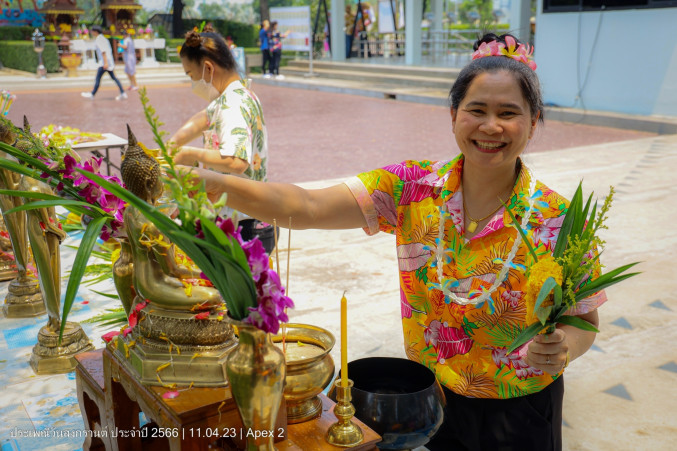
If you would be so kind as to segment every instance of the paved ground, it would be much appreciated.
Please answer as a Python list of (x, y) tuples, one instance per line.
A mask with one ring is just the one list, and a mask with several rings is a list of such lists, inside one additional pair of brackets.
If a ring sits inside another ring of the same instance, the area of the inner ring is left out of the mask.
[[(262, 103), (268, 129), (270, 158), (269, 177), (271, 181), (303, 182), (346, 176), (407, 159), (444, 159), (458, 152), (452, 133), (448, 109), (444, 107), (363, 97), (258, 84), (254, 81), (253, 86)], [(114, 133), (126, 137), (126, 124), (130, 124), (138, 139), (150, 146), (153, 138), (144, 118), (138, 94), (132, 93), (127, 101), (114, 101), (118, 91), (110, 86), (102, 88), (93, 101), (79, 96), (80, 91), (91, 89), (92, 80), (82, 77), (81, 87), (20, 91), (8, 117), (16, 123), (26, 114), (35, 128), (50, 124), (67, 125), (89, 131)], [(592, 144), (630, 140), (652, 135), (642, 132), (551, 121), (541, 126), (527, 152), (537, 152)], [(148, 95), (167, 131), (175, 130), (196, 111), (205, 106), (204, 101), (192, 94), (189, 82), (148, 86)]]
[[(564, 449), (592, 451), (633, 450), (672, 450), (677, 433), (677, 418), (674, 413), (677, 377), (677, 286), (672, 270), (677, 252), (674, 170), (677, 165), (677, 136), (655, 136), (631, 131), (549, 122), (539, 133), (525, 159), (541, 180), (568, 197), (582, 177), (585, 189), (604, 195), (612, 184), (619, 190), (604, 237), (608, 243), (602, 261), (610, 267), (641, 260), (643, 274), (607, 291), (610, 301), (600, 309), (601, 331), (592, 350), (570, 365), (566, 375)], [(407, 158), (449, 158), (455, 151), (447, 110), (437, 107), (257, 85), (268, 124), (272, 159), (271, 180), (300, 182), (309, 187), (326, 186), (356, 172)], [(338, 334), (339, 298), (346, 289), (349, 303), (350, 360), (368, 356), (404, 356), (399, 313), (396, 261), (393, 237), (382, 234), (369, 238), (361, 231), (311, 231), (292, 232), (289, 293), (298, 305), (290, 314), (292, 321), (318, 325)], [(44, 449), (45, 441), (10, 438), (13, 428), (43, 430), (47, 427), (73, 431), (83, 428), (74, 396), (74, 382), (72, 376), (35, 377), (26, 363), (41, 320), (4, 320), (0, 318), (0, 445), (5, 449)], [(137, 99), (115, 103), (114, 92), (105, 88), (94, 102), (81, 99), (77, 89), (21, 92), (9, 118), (16, 119), (26, 111), (37, 126), (52, 123), (123, 134), (125, 122), (130, 122), (142, 140), (150, 141)], [(201, 104), (184, 83), (170, 86), (150, 85), (149, 96), (171, 130)], [(83, 288), (72, 317), (80, 321), (107, 307), (107, 301)], [(50, 443), (50, 449), (76, 450), (81, 440), (61, 439)], [(96, 346), (100, 346), (101, 329), (85, 326)], [(281, 236), (281, 259), (286, 257), (287, 232)], [(68, 268), (69, 251), (64, 250), (64, 266)], [(111, 284), (95, 288), (112, 290)]]

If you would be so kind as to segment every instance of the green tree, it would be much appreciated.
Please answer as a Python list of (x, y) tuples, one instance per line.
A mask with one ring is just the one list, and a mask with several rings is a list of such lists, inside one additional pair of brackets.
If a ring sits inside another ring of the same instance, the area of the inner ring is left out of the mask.
[(198, 10), (200, 14), (200, 18), (209, 20), (210, 19), (218, 19), (227, 17), (226, 9), (221, 4), (215, 3), (202, 3), (198, 6)]
[(459, 6), (459, 14), (461, 22), (475, 25), (481, 29), (487, 28), (491, 24), (494, 22), (493, 11), (493, 0), (464, 0)]

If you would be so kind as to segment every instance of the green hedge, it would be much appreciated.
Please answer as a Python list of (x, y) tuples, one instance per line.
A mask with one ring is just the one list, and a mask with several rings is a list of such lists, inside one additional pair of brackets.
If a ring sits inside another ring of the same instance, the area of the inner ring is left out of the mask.
[[(251, 47), (257, 45), (259, 25), (247, 24), (220, 19), (209, 20), (214, 29), (218, 31), (222, 36), (226, 37), (230, 36), (237, 46)], [(188, 31), (195, 27), (199, 28), (204, 19), (183, 19), (184, 31)]]
[(169, 62), (176, 63), (181, 62), (177, 52), (173, 52), (169, 57), (167, 50), (168, 49), (176, 50), (178, 46), (182, 45), (185, 39), (165, 39), (165, 49), (156, 49), (155, 53), (157, 61), (165, 62)]
[(34, 28), (29, 26), (4, 26), (0, 28), (0, 41), (11, 41), (30, 40), (33, 32), (34, 32)]
[[(5, 41), (0, 43), (0, 59), (5, 67), (30, 72), (36, 72), (38, 64), (38, 55), (33, 49), (33, 43), (30, 41)], [(48, 73), (54, 73), (60, 71), (60, 65), (57, 51), (57, 47), (55, 43), (47, 42), (43, 53), (43, 63)]]

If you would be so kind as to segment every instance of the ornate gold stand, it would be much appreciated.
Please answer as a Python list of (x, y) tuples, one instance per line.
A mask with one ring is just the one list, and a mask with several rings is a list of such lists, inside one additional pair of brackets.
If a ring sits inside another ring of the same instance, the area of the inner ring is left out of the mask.
[(355, 446), (363, 441), (363, 434), (361, 428), (351, 421), (355, 413), (355, 409), (351, 403), (351, 389), (353, 386), (353, 381), (348, 379), (348, 386), (344, 388), (341, 384), (341, 380), (339, 377), (335, 382), (335, 386), (337, 403), (334, 409), (334, 415), (337, 417), (338, 421), (329, 427), (326, 438), (329, 443), (336, 446), (347, 447)]
[(11, 281), (8, 288), (8, 293), (3, 306), (3, 312), (6, 317), (31, 317), (43, 315), (46, 311), (38, 280), (32, 277), (27, 276), (22, 280), (18, 278)]
[[(183, 386), (208, 387), (226, 386), (228, 384), (225, 369), (225, 362), (230, 352), (237, 344), (232, 327), (226, 319), (218, 321), (215, 317), (203, 320), (195, 320), (195, 313), (172, 311), (150, 306), (146, 307), (150, 312), (140, 311), (138, 324), (128, 336), (118, 335), (109, 346), (125, 367), (138, 377), (141, 383), (149, 385), (160, 385), (175, 384)], [(170, 365), (158, 370), (168, 362)]]
[(66, 373), (74, 370), (77, 364), (74, 356), (79, 353), (93, 350), (94, 348), (86, 335), (78, 323), (67, 322), (62, 341), (60, 346), (58, 343), (59, 331), (51, 328), (49, 324), (42, 327), (38, 334), (38, 342), (34, 347), (30, 360), (30, 364), (36, 374), (49, 374)]

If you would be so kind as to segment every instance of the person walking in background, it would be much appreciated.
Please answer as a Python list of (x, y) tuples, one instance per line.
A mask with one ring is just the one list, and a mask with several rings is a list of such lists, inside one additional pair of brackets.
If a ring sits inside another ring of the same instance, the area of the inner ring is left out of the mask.
[(266, 72), (271, 70), (271, 62), (270, 35), (270, 22), (266, 19), (262, 21), (261, 28), (259, 32), (259, 38), (260, 48), (262, 55), (262, 74), (264, 78), (272, 78), (272, 72)]
[(278, 22), (274, 20), (271, 24), (270, 42), (272, 58), (270, 68), (270, 73), (278, 79), (282, 79), (285, 77), (279, 74), (279, 69), (281, 60), (282, 48), (282, 39), (287, 37), (290, 33), (288, 31), (284, 33), (280, 33), (278, 29)]
[(323, 58), (330, 56), (331, 51), (330, 46), (330, 35), (331, 13), (327, 11), (327, 17), (328, 21), (325, 24), (323, 30)]
[(103, 28), (99, 25), (94, 25), (91, 29), (92, 36), (95, 38), (96, 51), (99, 64), (95, 80), (94, 89), (90, 92), (82, 92), (81, 95), (86, 98), (93, 98), (98, 91), (103, 73), (107, 72), (119, 88), (120, 94), (114, 98), (117, 100), (127, 99), (127, 95), (124, 91), (120, 82), (114, 74), (114, 69), (115, 65), (111, 46), (109, 41), (103, 35)]
[(130, 82), (130, 86), (127, 90), (138, 90), (138, 87), (135, 76), (136, 70), (136, 54), (133, 40), (130, 35), (128, 29), (123, 28), (123, 34), (124, 38), (120, 44), (120, 46), (123, 50), (123, 60), (125, 68), (125, 72), (127, 75)]
[(345, 8), (344, 20), (345, 26), (345, 37), (346, 41), (345, 45), (346, 49), (346, 58), (350, 58), (354, 34), (354, 16), (350, 5), (346, 5)]

